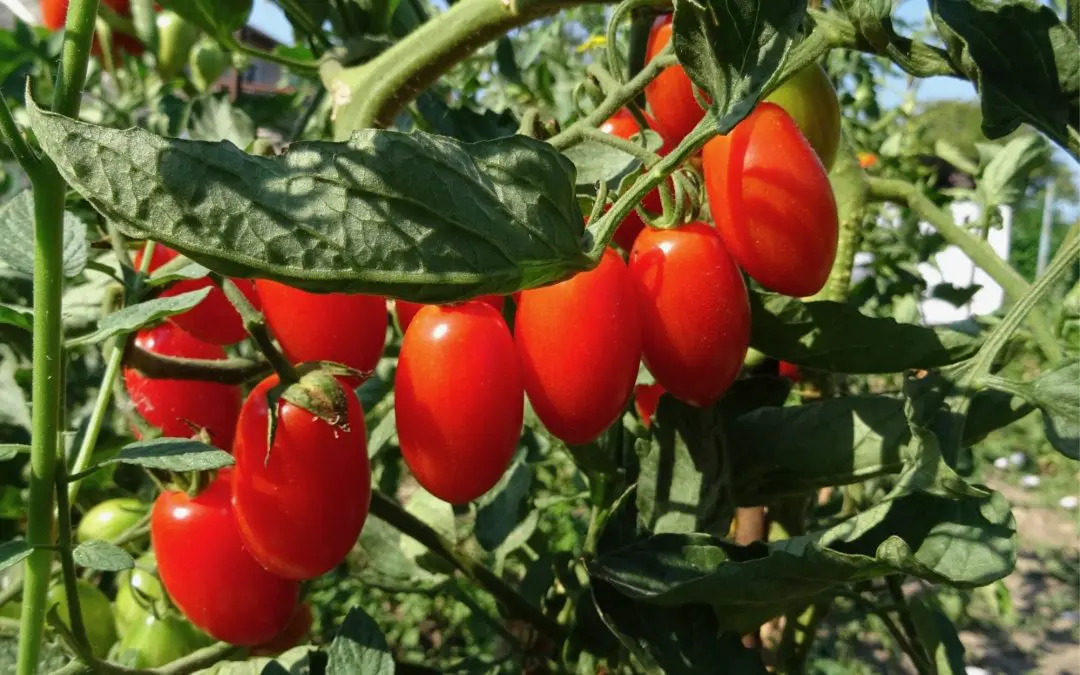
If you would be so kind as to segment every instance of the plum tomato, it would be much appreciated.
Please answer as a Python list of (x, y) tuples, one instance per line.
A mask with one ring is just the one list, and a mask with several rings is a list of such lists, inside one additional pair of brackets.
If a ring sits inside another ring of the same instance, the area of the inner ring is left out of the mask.
[(403, 339), (395, 381), (395, 409), (399, 443), (405, 462), (421, 485), (436, 497), (454, 504), (464, 504), (488, 492), (500, 479), (512, 459), (523, 426), (524, 394), (514, 343), (502, 315), (485, 302), (472, 301), (453, 305), (428, 305), (418, 312)]
[[(399, 300), (395, 300), (395, 312), (400, 330), (403, 335), (414, 318), (420, 310), (420, 309), (427, 305)], [(476, 298), (473, 300), (488, 304), (501, 314), (503, 310), (505, 300), (505, 296), (495, 295), (484, 295)]]
[(780, 105), (793, 119), (818, 156), (827, 172), (832, 167), (838, 149), (841, 130), (840, 108), (836, 92), (824, 70), (819, 65), (813, 64), (795, 74), (764, 100)]
[[(696, 99), (694, 92), (694, 86), (681, 65), (673, 65), (663, 70), (645, 89), (645, 97), (657, 125), (657, 129), (668, 143), (676, 146), (703, 119), (705, 112)], [(672, 15), (666, 14), (657, 18), (648, 38), (646, 56), (647, 60), (651, 60), (668, 44), (672, 36)]]

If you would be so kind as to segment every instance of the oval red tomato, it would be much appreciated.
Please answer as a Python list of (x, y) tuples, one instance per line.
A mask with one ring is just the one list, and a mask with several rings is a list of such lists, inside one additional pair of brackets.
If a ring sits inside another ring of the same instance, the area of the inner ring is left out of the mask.
[(716, 231), (702, 222), (667, 230), (648, 228), (639, 235), (630, 256), (629, 267), (642, 311), (643, 357), (657, 384), (676, 398), (698, 406), (707, 406), (716, 401), (738, 376), (749, 344), (750, 326), (750, 307), (743, 278)]
[(421, 485), (438, 498), (460, 505), (481, 496), (497, 483), (512, 459), (523, 424), (524, 394), (514, 345), (504, 318), (487, 303), (472, 301), (460, 304), (424, 307), (415, 317), (403, 340), (395, 382), (395, 407), (399, 444), (406, 463)]
[(248, 396), (240, 416), (234, 450), (233, 497), (239, 532), (249, 552), (264, 568), (281, 577), (300, 580), (317, 577), (335, 567), (355, 544), (368, 514), (371, 492), (371, 480), (363, 412), (355, 393), (349, 388), (342, 392), (347, 400), (347, 415), (337, 427), (282, 399), (277, 400), (277, 424), (272, 448), (267, 449), (268, 411), (266, 392), (280, 381), (275, 374), (260, 382)]
[[(621, 109), (598, 128), (600, 130), (623, 139), (629, 139), (636, 134), (640, 133), (641, 129), (631, 112), (627, 109)], [(636, 211), (630, 212), (619, 226), (614, 236), (614, 240), (619, 247), (626, 251), (630, 250), (636, 237), (646, 225)], [(658, 214), (662, 212), (663, 207), (659, 189), (655, 189), (646, 195), (642, 202), (645, 209), (651, 213)], [(661, 156), (666, 154), (671, 148), (670, 144), (664, 138), (662, 147), (657, 151)], [(646, 114), (646, 120), (655, 132), (658, 128), (656, 121)]]
[[(173, 283), (162, 293), (162, 297), (174, 296), (212, 286), (210, 293), (196, 306), (183, 314), (173, 316), (169, 320), (199, 339), (210, 343), (224, 345), (233, 344), (247, 338), (247, 333), (239, 314), (220, 288), (216, 287), (208, 277)], [(149, 268), (151, 272), (178, 256), (178, 252), (159, 243), (155, 246)], [(245, 279), (233, 279), (236, 285), (256, 308), (260, 308), (261, 304), (253, 282)], [(134, 262), (137, 270), (141, 264), (142, 251), (136, 254)]]
[(195, 626), (218, 640), (245, 646), (262, 644), (274, 638), (288, 625), (298, 607), (299, 583), (276, 576), (262, 568), (244, 548), (233, 511), (230, 486), (232, 470), (221, 470), (206, 489), (193, 498), (182, 492), (164, 492), (156, 499), (151, 518), (151, 537), (157, 560), (160, 579), (173, 602)]
[[(269, 325), (288, 358), (295, 363), (310, 361), (330, 361), (342, 364), (365, 373), (374, 370), (383, 352), (388, 318), (385, 299), (379, 296), (337, 293), (324, 294), (310, 293), (276, 282), (260, 279), (255, 284)], [(358, 384), (353, 378), (349, 383)]]
[(727, 248), (741, 268), (766, 289), (795, 297), (808, 296), (820, 291), (827, 279), (835, 256), (838, 236), (837, 208), (831, 187), (821, 162), (790, 116), (780, 107), (771, 103), (761, 103), (726, 136), (717, 136), (704, 147), (704, 172), (711, 213)]
[(620, 416), (631, 394), (641, 358), (641, 325), (637, 300), (624, 262), (614, 250), (606, 249), (598, 267), (556, 284), (522, 293), (516, 315), (514, 336), (525, 390), (538, 417), (553, 435), (570, 444), (584, 444), (595, 438)]
[[(668, 143), (676, 146), (703, 119), (705, 112), (698, 102), (694, 94), (694, 86), (681, 65), (674, 65), (663, 70), (645, 89), (645, 98), (658, 126), (658, 130)], [(651, 60), (670, 42), (672, 34), (672, 16), (668, 14), (657, 18), (647, 42), (646, 60)]]
[(642, 423), (646, 429), (651, 427), (652, 420), (658, 407), (661, 396), (665, 393), (663, 387), (658, 384), (642, 384), (635, 387), (634, 391), (635, 409)]
[[(204, 381), (149, 378), (133, 368), (124, 368), (124, 381), (136, 410), (152, 425), (161, 429), (164, 436), (184, 438), (191, 437), (201, 428), (205, 428), (216, 446), (228, 449), (232, 447), (235, 428), (242, 400), (239, 386)], [(135, 345), (149, 352), (169, 356), (215, 360), (227, 358), (223, 348), (199, 340), (170, 323), (163, 323), (156, 326), (139, 331), (134, 338)]]
[[(395, 300), (395, 312), (400, 330), (404, 334), (413, 319), (421, 309), (427, 305), (400, 300)], [(505, 296), (495, 295), (484, 295), (473, 299), (476, 301), (488, 304), (501, 314), (505, 301)]]

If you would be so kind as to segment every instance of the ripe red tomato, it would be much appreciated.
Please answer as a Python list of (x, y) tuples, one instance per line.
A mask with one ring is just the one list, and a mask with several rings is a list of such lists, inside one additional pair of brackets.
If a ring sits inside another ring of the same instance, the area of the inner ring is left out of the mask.
[(164, 492), (156, 499), (151, 518), (151, 538), (158, 565), (159, 576), (171, 599), (194, 625), (216, 639), (239, 645), (249, 646), (262, 644), (274, 638), (288, 625), (297, 607), (300, 584), (276, 576), (262, 568), (245, 549), (238, 530), (231, 500), (231, 469), (221, 470), (206, 489), (193, 498), (182, 492)]
[(338, 427), (318, 418), (310, 412), (281, 399), (277, 400), (277, 424), (272, 448), (267, 449), (268, 411), (266, 392), (280, 381), (274, 374), (258, 384), (248, 397), (241, 412), (234, 452), (236, 464), (233, 474), (233, 497), (238, 527), (246, 548), (262, 566), (278, 577), (301, 580), (317, 577), (335, 567), (355, 544), (368, 514), (371, 492), (371, 479), (363, 411), (353, 390), (343, 390), (347, 401), (347, 415)]
[[(395, 311), (400, 329), (403, 335), (419, 311), (426, 305), (400, 300), (395, 300)], [(488, 304), (495, 309), (501, 314), (505, 300), (505, 296), (493, 295), (484, 295), (476, 298), (473, 300)]]
[(663, 387), (658, 384), (644, 385), (637, 385), (634, 390), (635, 409), (645, 428), (647, 429), (651, 427), (652, 419), (658, 408), (660, 398), (665, 393)]
[(837, 207), (831, 187), (821, 162), (790, 116), (779, 106), (768, 102), (760, 104), (726, 136), (717, 136), (704, 147), (704, 172), (711, 212), (725, 245), (741, 268), (766, 289), (796, 297), (812, 295), (824, 286), (835, 257), (838, 235)]
[[(629, 109), (621, 109), (598, 128), (603, 132), (614, 135), (623, 139), (628, 139), (642, 131)], [(636, 211), (631, 211), (619, 226), (614, 236), (614, 240), (619, 247), (626, 251), (630, 251), (637, 234), (646, 226)], [(662, 213), (662, 204), (659, 189), (653, 189), (642, 201), (642, 205), (651, 213)], [(657, 153), (663, 156), (672, 148), (665, 138), (663, 144)], [(656, 121), (646, 114), (646, 120), (655, 132), (658, 128)]]
[[(658, 126), (658, 129), (667, 142), (676, 145), (701, 121), (705, 114), (694, 95), (694, 86), (681, 65), (675, 65), (665, 69), (645, 89), (645, 98)], [(657, 18), (648, 39), (646, 58), (651, 61), (671, 40), (672, 32), (672, 15), (668, 14)]]
[[(41, 0), (40, 6), (43, 25), (50, 30), (61, 30), (65, 25), (69, 0)], [(112, 38), (114, 45), (114, 51), (117, 55), (121, 50), (137, 56), (144, 52), (143, 44), (135, 37), (119, 32), (114, 32)], [(102, 0), (102, 2), (122, 17), (130, 17), (130, 0)], [(94, 56), (100, 57), (101, 51), (95, 36), (91, 51)]]
[[(170, 321), (197, 338), (206, 342), (223, 345), (233, 344), (246, 338), (247, 334), (241, 317), (220, 288), (215, 287), (209, 278), (182, 281), (174, 283), (161, 293), (164, 298), (213, 286), (209, 294), (196, 306), (185, 313), (171, 317)], [(161, 244), (156, 244), (149, 268), (151, 272), (178, 256), (178, 252)], [(261, 304), (253, 282), (245, 279), (233, 279), (237, 286), (257, 309)], [(141, 251), (135, 255), (134, 265), (138, 268), (143, 257)]]
[(714, 404), (739, 374), (749, 344), (750, 326), (750, 307), (743, 278), (716, 231), (702, 222), (668, 230), (648, 228), (639, 235), (630, 256), (629, 267), (642, 310), (644, 361), (658, 384), (678, 399), (702, 407)]
[(801, 372), (798, 366), (785, 361), (780, 361), (779, 363), (778, 370), (779, 376), (786, 378), (796, 383), (801, 382), (802, 379)]
[(395, 382), (395, 407), (399, 443), (405, 461), (420, 484), (438, 498), (461, 505), (483, 495), (497, 483), (511, 461), (523, 424), (524, 394), (513, 340), (501, 315), (485, 302), (472, 301), (455, 305), (427, 306), (420, 310), (403, 339)]
[(570, 444), (584, 444), (595, 438), (620, 416), (631, 394), (641, 358), (641, 322), (635, 293), (624, 262), (613, 249), (606, 249), (598, 267), (553, 285), (523, 292), (516, 314), (514, 335), (525, 389), (538, 417), (553, 435)]
[[(324, 294), (310, 293), (276, 282), (260, 279), (255, 282), (267, 321), (288, 358), (295, 363), (310, 361), (330, 361), (342, 364), (363, 372), (373, 371), (383, 353), (388, 317), (384, 298), (370, 295), (337, 293)], [(356, 378), (348, 378), (351, 384), (359, 384)]]
[[(242, 399), (239, 386), (204, 381), (149, 378), (133, 368), (124, 368), (124, 380), (136, 410), (151, 424), (161, 429), (163, 436), (185, 438), (193, 436), (199, 428), (207, 429), (214, 444), (225, 449), (231, 448)], [(133, 340), (137, 346), (150, 352), (168, 356), (216, 360), (227, 358), (222, 348), (199, 340), (170, 323), (163, 323), (156, 326), (139, 331)]]

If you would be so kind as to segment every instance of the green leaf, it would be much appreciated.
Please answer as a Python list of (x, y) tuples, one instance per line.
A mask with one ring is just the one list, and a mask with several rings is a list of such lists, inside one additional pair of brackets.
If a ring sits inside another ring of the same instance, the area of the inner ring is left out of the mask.
[(133, 332), (169, 317), (186, 312), (200, 303), (212, 291), (211, 286), (177, 295), (157, 298), (126, 307), (101, 319), (95, 331), (68, 341), (66, 346), (70, 348), (96, 344), (115, 336)]
[(1075, 360), (1037, 378), (1032, 385), (1031, 402), (1039, 407), (1042, 414), (1047, 438), (1055, 449), (1074, 460), (1080, 460), (1080, 389), (1077, 385), (1080, 380), (1080, 360)]
[(978, 587), (1005, 576), (1013, 570), (1016, 554), (1015, 524), (1005, 499), (995, 492), (987, 499), (949, 499), (924, 493), (915, 493), (880, 504), (829, 529), (766, 544), (758, 542), (745, 548), (711, 535), (696, 533), (663, 533), (600, 555), (590, 566), (590, 574), (633, 600), (666, 608), (708, 604), (713, 608), (721, 630), (750, 631), (774, 617), (833, 592), (839, 586), (899, 572), (959, 587)]
[(7, 305), (0, 305), (0, 324), (10, 325), (23, 330), (33, 332), (33, 315), (31, 310)]
[(432, 574), (418, 565), (415, 560), (403, 551), (403, 538), (400, 532), (376, 517), (369, 516), (361, 533), (358, 543), (351, 560), (353, 574), (368, 585), (391, 590), (416, 592), (433, 589), (445, 580), (443, 576)]
[(475, 536), (482, 547), (489, 552), (500, 547), (521, 521), (522, 511), (526, 505), (532, 480), (532, 470), (524, 460), (524, 456), (520, 454), (496, 486), (480, 500), (476, 517)]
[[(27, 189), (18, 193), (0, 207), (0, 240), (3, 244), (0, 248), (0, 261), (12, 268), (15, 272), (29, 277), (33, 277), (34, 241), (34, 204), (32, 191)], [(63, 269), (65, 277), (70, 278), (77, 276), (85, 268), (87, 257), (86, 226), (81, 220), (65, 210), (63, 220)]]
[(162, 0), (160, 4), (174, 11), (185, 19), (193, 23), (225, 45), (231, 45), (234, 41), (233, 34), (246, 25), (252, 10), (253, 0)]
[(29, 557), (33, 550), (25, 540), (21, 539), (16, 539), (0, 544), (0, 571), (17, 564)]
[(934, 21), (954, 62), (958, 63), (975, 82), (980, 94), (983, 132), (990, 139), (1006, 136), (1025, 122), (1045, 133), (1062, 146), (1070, 144), (1069, 129), (1080, 117), (1080, 63), (1075, 57), (1080, 48), (1075, 34), (1059, 20), (1053, 9), (1032, 2), (1020, 1), (999, 2), (992, 0), (931, 0), (930, 5)]
[(230, 144), (166, 139), (138, 129), (114, 130), (43, 112), (28, 100), (28, 112), (39, 141), (70, 185), (129, 236), (161, 241), (211, 269), (231, 277), (266, 277), (311, 291), (362, 292), (421, 302), (451, 301), (483, 294), (504, 294), (557, 281), (592, 264), (582, 251), (583, 219), (575, 195), (572, 164), (548, 144), (522, 136), (471, 144), (426, 134), (367, 129), (356, 133), (349, 142), (305, 142), (292, 144), (287, 154), (269, 158), (244, 154)]
[(268, 657), (256, 657), (243, 661), (221, 661), (206, 669), (196, 671), (195, 675), (308, 675), (312, 672), (311, 655), (316, 649), (310, 645), (300, 645), (272, 658)]
[[(598, 183), (606, 183), (611, 190), (618, 190), (623, 179), (630, 175), (641, 166), (641, 161), (636, 157), (617, 148), (594, 140), (587, 139), (565, 150), (563, 154), (573, 162), (577, 170), (577, 186), (593, 188)], [(655, 131), (647, 130), (644, 134), (644, 144), (640, 133), (631, 137), (630, 141), (641, 145), (651, 151), (656, 152), (663, 146), (663, 140)]]
[(922, 596), (917, 596), (910, 599), (909, 608), (914, 625), (920, 641), (934, 662), (938, 675), (966, 675), (965, 659), (965, 649), (951, 620), (939, 607), (931, 605), (930, 600)]
[(234, 459), (230, 453), (195, 440), (176, 438), (159, 438), (130, 443), (120, 450), (115, 457), (105, 461), (103, 464), (123, 463), (136, 465), (151, 469), (157, 469), (178, 472), (209, 471), (233, 465)]
[(327, 649), (328, 659), (326, 670), (326, 675), (392, 675), (395, 669), (394, 662), (385, 638), (373, 619), (360, 609), (354, 608), (349, 611), (336, 636)]
[(175, 258), (179, 266), (173, 266), (171, 261), (160, 268), (147, 278), (146, 285), (150, 287), (158, 287), (170, 284), (174, 282), (205, 278), (209, 273), (208, 268), (184, 258)]
[(256, 137), (255, 125), (249, 116), (242, 110), (233, 107), (226, 97), (217, 98), (212, 96), (201, 100), (200, 111), (192, 117), (189, 131), (192, 139), (215, 142), (220, 141), (227, 141), (241, 149), (247, 148)]
[(416, 100), (417, 108), (434, 133), (455, 138), (467, 142), (476, 142), (511, 136), (517, 132), (519, 122), (509, 110), (497, 113), (489, 109), (478, 112), (466, 107), (452, 107), (432, 91), (428, 90), (422, 93)]
[(0, 461), (6, 461), (14, 458), (20, 454), (30, 454), (30, 446), (23, 444), (0, 444)]
[(798, 0), (710, 0), (704, 4), (676, 3), (673, 23), (673, 37), (675, 54), (692, 81), (711, 96), (711, 110), (717, 119), (719, 133), (726, 133), (751, 111), (775, 76), (797, 38), (807, 3)]
[(932, 328), (896, 322), (892, 319), (870, 317), (845, 304), (825, 301), (805, 302), (777, 294), (751, 292), (752, 324), (751, 346), (772, 357), (802, 366), (842, 373), (857, 374), (899, 372), (910, 369), (930, 369), (961, 361), (974, 355), (982, 342), (980, 338), (944, 327)]
[(88, 540), (78, 545), (71, 553), (75, 564), (93, 570), (114, 572), (134, 568), (134, 561), (131, 555), (122, 548), (107, 542), (99, 540)]
[(984, 169), (978, 181), (976, 190), (980, 195), (984, 208), (995, 208), (1001, 205), (1011, 205), (1017, 203), (1030, 183), (1028, 179), (1032, 171), (1040, 166), (1047, 158), (1049, 149), (1043, 137), (1035, 134), (1026, 134), (1013, 139), (997, 152), (994, 157)]
[(33, 59), (33, 52), (22, 45), (14, 34), (8, 31), (0, 31), (0, 85), (5, 84), (8, 78)]

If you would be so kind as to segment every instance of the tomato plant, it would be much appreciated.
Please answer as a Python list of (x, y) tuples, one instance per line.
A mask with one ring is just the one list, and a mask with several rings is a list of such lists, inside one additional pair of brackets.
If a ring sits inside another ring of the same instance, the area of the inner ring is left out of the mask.
[[(598, 127), (603, 132), (625, 139), (629, 139), (642, 131), (632, 113), (626, 109), (622, 109)], [(636, 237), (645, 226), (640, 216), (635, 210), (626, 216), (612, 239), (623, 249), (629, 252)], [(658, 189), (653, 189), (642, 201), (642, 206), (651, 213), (662, 213), (662, 203), (660, 194)], [(665, 154), (671, 149), (671, 144), (662, 138), (663, 143), (658, 152), (661, 156)], [(649, 125), (650, 129), (656, 129), (659, 125), (650, 117), (645, 114), (645, 118)]]
[(121, 637), (125, 637), (131, 628), (144, 623), (146, 616), (163, 615), (167, 610), (167, 595), (156, 573), (156, 559), (151, 552), (137, 559), (132, 570), (124, 570), (117, 574), (116, 583), (117, 590), (114, 602), (114, 610), (118, 632)]
[(156, 668), (172, 662), (208, 645), (207, 638), (185, 620), (173, 614), (157, 617), (151, 614), (145, 614), (141, 620), (129, 627), (118, 645), (121, 653), (130, 652), (133, 656), (129, 665), (136, 668)]
[(537, 415), (552, 434), (568, 443), (581, 444), (591, 441), (620, 416), (631, 394), (641, 356), (641, 322), (635, 292), (625, 264), (614, 250), (608, 249), (597, 268), (555, 285), (522, 293), (515, 320), (514, 336), (525, 390)]
[[(228, 449), (232, 447), (236, 423), (241, 407), (241, 392), (237, 386), (214, 382), (150, 378), (132, 367), (124, 370), (124, 381), (136, 411), (152, 425), (160, 429), (164, 436), (187, 438), (205, 429), (216, 446)], [(185, 358), (219, 360), (225, 358), (225, 352), (218, 346), (200, 341), (171, 323), (164, 323), (138, 332), (133, 342), (136, 347), (154, 354)]]
[[(240, 533), (247, 550), (264, 568), (281, 577), (302, 580), (317, 577), (339, 564), (354, 544), (367, 517), (370, 499), (370, 476), (363, 411), (354, 393), (329, 377), (317, 395), (345, 399), (340, 418), (334, 424), (315, 417), (313, 413), (283, 399), (277, 399), (273, 444), (267, 446), (269, 418), (268, 393), (279, 382), (276, 375), (260, 382), (249, 395), (240, 414), (234, 451), (237, 465), (233, 474), (233, 501)], [(325, 394), (325, 387), (336, 390)]]
[(834, 196), (821, 162), (790, 116), (780, 106), (763, 102), (727, 136), (718, 136), (707, 144), (703, 154), (706, 184), (713, 216), (726, 246), (740, 267), (766, 289), (797, 297), (813, 295), (824, 286), (835, 258), (838, 238), (837, 208)]
[(151, 522), (151, 539), (156, 555), (160, 578), (169, 596), (193, 625), (217, 639), (239, 645), (257, 645), (269, 641), (286, 627), (297, 607), (298, 586), (296, 582), (275, 576), (261, 567), (244, 546), (233, 511), (231, 492), (231, 470), (222, 470), (204, 491), (193, 498), (182, 492), (162, 492), (154, 503)]
[(388, 319), (385, 300), (379, 296), (340, 294), (313, 294), (267, 280), (257, 280), (256, 286), (267, 320), (287, 357), (296, 363), (312, 361), (329, 361), (339, 363), (364, 373), (373, 371), (383, 351)]
[(510, 463), (522, 428), (524, 391), (513, 340), (501, 315), (485, 302), (473, 301), (456, 305), (423, 307), (410, 324), (403, 340), (395, 382), (396, 421), (401, 452), (412, 473), (424, 488), (444, 501), (460, 504), (475, 500), (493, 487)]

